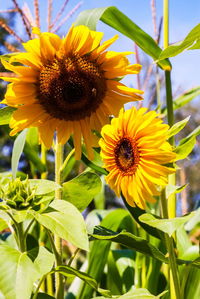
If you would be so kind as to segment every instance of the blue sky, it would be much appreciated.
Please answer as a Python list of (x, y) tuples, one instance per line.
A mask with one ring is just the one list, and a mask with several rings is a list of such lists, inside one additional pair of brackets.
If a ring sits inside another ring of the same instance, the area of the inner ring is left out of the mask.
[[(61, 35), (66, 33), (72, 22), (74, 22), (79, 12), (83, 10), (97, 7), (110, 6), (115, 6), (123, 12), (139, 26), (153, 37), (153, 29), (151, 13), (150, 0), (82, 0), (83, 4), (76, 14), (65, 24), (59, 32)], [(200, 7), (200, 0), (194, 0), (190, 1), (186, 0), (169, 0), (170, 6), (170, 22), (169, 35), (170, 43), (174, 43), (183, 39), (193, 27), (199, 23)], [(187, 51), (174, 58), (170, 59), (173, 65), (172, 78), (174, 89), (181, 87), (182, 91), (200, 85), (200, 61), (199, 50), (195, 50), (191, 51)], [(114, 50), (119, 51), (133, 51), (133, 42), (120, 34), (119, 39), (113, 47)], [(47, 0), (39, 0), (41, 6), (42, 30), (46, 31), (46, 22)], [(106, 39), (112, 36), (116, 33), (116, 31), (100, 22), (98, 25), (97, 30), (105, 32), (105, 39)], [(53, 15), (55, 16), (56, 13), (61, 6), (64, 0), (53, 0)], [(162, 15), (162, 0), (156, 0), (157, 16), (158, 21)], [(65, 14), (66, 15), (80, 0), (69, 0)], [(1, 1), (0, 10), (11, 7), (12, 0), (8, 0), (6, 1)], [(21, 0), (17, 0), (20, 5), (25, 2), (32, 8), (32, 0), (23, 1)], [(20, 25), (18, 24), (18, 29), (20, 32)], [(133, 80), (129, 78), (126, 80)]]

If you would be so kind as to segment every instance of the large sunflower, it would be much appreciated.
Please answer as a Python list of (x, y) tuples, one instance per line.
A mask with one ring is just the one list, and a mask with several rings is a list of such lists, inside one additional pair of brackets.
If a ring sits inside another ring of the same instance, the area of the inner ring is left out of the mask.
[[(27, 52), (18, 54), (8, 62), (2, 61), (5, 67), (15, 73), (17, 76), (13, 78), (3, 78), (4, 80), (12, 82), (8, 86), (5, 98), (2, 103), (17, 108), (12, 117), (10, 124), (12, 130), (10, 135), (14, 135), (25, 128), (30, 127), (38, 127), (40, 139), (47, 148), (51, 147), (54, 134), (57, 130), (58, 142), (64, 145), (72, 133), (76, 152), (76, 158), (79, 159), (81, 154), (81, 137), (83, 136), (89, 156), (92, 157), (92, 148), (94, 137), (91, 130), (100, 130), (103, 125), (109, 121), (109, 115), (117, 115), (124, 103), (141, 99), (136, 93), (142, 94), (142, 91), (130, 88), (119, 82), (118, 78), (127, 74), (136, 74), (140, 71), (141, 66), (137, 64), (131, 65), (126, 57), (131, 52), (123, 52), (119, 53), (105, 50), (117, 39), (117, 35), (100, 45), (103, 33), (92, 31), (85, 26), (80, 25), (76, 27), (72, 26), (65, 38), (62, 39), (57, 35), (50, 33), (41, 33), (38, 38), (29, 41), (23, 44), (24, 47)], [(16, 62), (27, 66), (16, 66), (11, 63)]]
[(101, 133), (103, 138), (99, 141), (101, 149), (101, 155), (104, 162), (104, 166), (109, 172), (106, 178), (107, 182), (119, 197), (121, 190), (129, 205), (135, 206), (135, 204), (141, 208), (145, 208), (145, 201), (154, 202), (154, 196), (160, 194), (156, 185), (166, 186), (167, 182), (167, 176), (175, 171), (175, 169), (162, 165), (174, 161), (176, 155), (172, 151), (170, 144), (166, 141), (168, 137), (168, 125), (164, 124), (155, 111), (145, 113), (147, 109), (145, 108), (138, 109), (133, 108), (124, 112), (121, 108), (119, 117), (111, 120), (111, 125), (105, 125), (102, 129)]

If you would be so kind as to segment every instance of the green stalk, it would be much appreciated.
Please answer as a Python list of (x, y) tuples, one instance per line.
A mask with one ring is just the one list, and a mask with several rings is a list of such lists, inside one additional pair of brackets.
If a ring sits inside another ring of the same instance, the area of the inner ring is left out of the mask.
[[(181, 299), (180, 284), (179, 278), (178, 267), (176, 263), (176, 258), (173, 243), (173, 239), (167, 234), (165, 234), (166, 246), (168, 251), (169, 257), (170, 275), (169, 279), (170, 283), (170, 288), (171, 298)], [(165, 71), (166, 92), (166, 96), (167, 112), (168, 123), (170, 127), (174, 124), (173, 98), (172, 96), (171, 73), (170, 71)], [(176, 199), (175, 195), (168, 197), (168, 204), (166, 198), (165, 191), (164, 189), (161, 195), (162, 212), (164, 218), (174, 218), (176, 215)], [(169, 43), (169, 0), (163, 0), (163, 33), (164, 41), (163, 39), (164, 49), (168, 47)], [(176, 185), (176, 179), (175, 174), (169, 175), (169, 184)], [(174, 137), (169, 138), (169, 143), (174, 147)]]
[[(181, 299), (180, 290), (180, 284), (178, 272), (178, 268), (177, 266), (175, 253), (173, 243), (173, 238), (169, 237), (169, 236), (166, 232), (165, 235), (165, 240), (167, 249), (169, 256), (169, 264), (172, 276), (172, 279), (170, 279), (170, 286), (171, 298), (180, 299)], [(166, 197), (165, 192), (165, 190), (163, 190), (161, 194), (162, 215), (164, 217), (163, 218), (167, 219), (168, 217), (168, 210)]]
[[(47, 151), (45, 146), (42, 142), (41, 147), (41, 160), (46, 166), (46, 161)], [(45, 173), (44, 171), (41, 175), (41, 179), (46, 179), (47, 177), (47, 170)]]
[[(166, 93), (167, 113), (167, 117), (169, 126), (171, 127), (174, 123), (173, 99), (172, 95), (171, 72), (169, 71), (165, 71)], [(163, 31), (164, 37), (164, 50), (167, 46), (168, 48), (169, 40), (169, 4), (168, 0), (164, 0), (164, 9), (163, 16), (164, 16), (163, 20), (164, 32)], [(172, 195), (168, 198), (168, 202), (169, 218), (173, 218), (176, 217), (176, 198), (175, 194), (173, 195)], [(169, 174), (169, 184), (175, 185), (176, 183), (176, 179), (175, 174), (171, 174), (170, 176)], [(173, 147), (175, 143), (174, 142), (174, 136), (169, 139), (169, 142), (172, 146)]]
[[(62, 145), (58, 143), (58, 139), (56, 139), (55, 152), (55, 182), (60, 185), (62, 184), (61, 177), (61, 169), (63, 161), (63, 147)], [(56, 290), (56, 299), (63, 299), (64, 297), (64, 280), (62, 275), (58, 273), (55, 273), (55, 280), (56, 286), (55, 284)], [(60, 257), (60, 259), (56, 259), (56, 267), (62, 264), (62, 248), (61, 239), (57, 236), (55, 234), (54, 239), (55, 247)], [(61, 200), (62, 198), (62, 194), (60, 189), (56, 189), (58, 190), (55, 190), (55, 199), (57, 200)]]

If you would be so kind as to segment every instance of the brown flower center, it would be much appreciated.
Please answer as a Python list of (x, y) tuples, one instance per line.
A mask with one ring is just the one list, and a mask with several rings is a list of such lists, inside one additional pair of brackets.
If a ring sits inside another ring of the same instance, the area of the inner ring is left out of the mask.
[(91, 113), (97, 110), (101, 103), (106, 93), (106, 80), (102, 72), (94, 61), (90, 61), (90, 57), (86, 55), (82, 57), (77, 54), (72, 54), (61, 59), (55, 58), (53, 62), (48, 64), (43, 67), (40, 73), (39, 90), (38, 98), (40, 103), (47, 112), (53, 117), (64, 120), (79, 120), (91, 115)]
[(135, 171), (137, 167), (137, 165), (139, 161), (139, 155), (138, 150), (136, 145), (133, 141), (128, 138), (122, 138), (117, 144), (114, 151), (115, 155), (115, 160), (118, 167), (123, 173), (132, 175)]

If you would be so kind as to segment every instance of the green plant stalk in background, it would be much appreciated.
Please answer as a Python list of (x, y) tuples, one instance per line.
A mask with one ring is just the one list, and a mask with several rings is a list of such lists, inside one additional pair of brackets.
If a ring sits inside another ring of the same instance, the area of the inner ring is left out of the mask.
[[(173, 243), (173, 239), (168, 236), (166, 233), (165, 236), (166, 244), (169, 256), (169, 262), (171, 274), (170, 277), (170, 288), (171, 298), (181, 299), (180, 292), (180, 283), (179, 278), (174, 249)], [(171, 71), (165, 71), (166, 95), (167, 113), (168, 123), (170, 127), (174, 124), (173, 98), (172, 97), (171, 75)], [(168, 199), (168, 204), (166, 200), (165, 190), (164, 189), (161, 197), (162, 211), (164, 218), (174, 218), (176, 215), (176, 199), (175, 195), (171, 195)], [(163, 39), (164, 49), (168, 47), (169, 41), (169, 0), (163, 0)], [(175, 174), (172, 174), (169, 178), (169, 184), (175, 185), (176, 181)], [(169, 138), (169, 143), (174, 147), (174, 137)]]
[[(58, 143), (58, 138), (56, 138), (55, 153), (55, 182), (60, 185), (61, 185), (61, 168), (63, 161), (63, 147), (62, 145)], [(56, 297), (58, 299), (63, 299), (64, 297), (64, 280), (62, 275), (58, 273), (55, 273), (55, 277)], [(55, 247), (60, 257), (60, 259), (57, 258), (56, 261), (56, 267), (62, 264), (62, 248), (61, 239), (57, 236), (55, 235), (54, 237)], [(61, 200), (62, 198), (62, 196), (61, 189), (57, 189), (56, 191), (55, 189), (55, 199), (57, 200)]]

